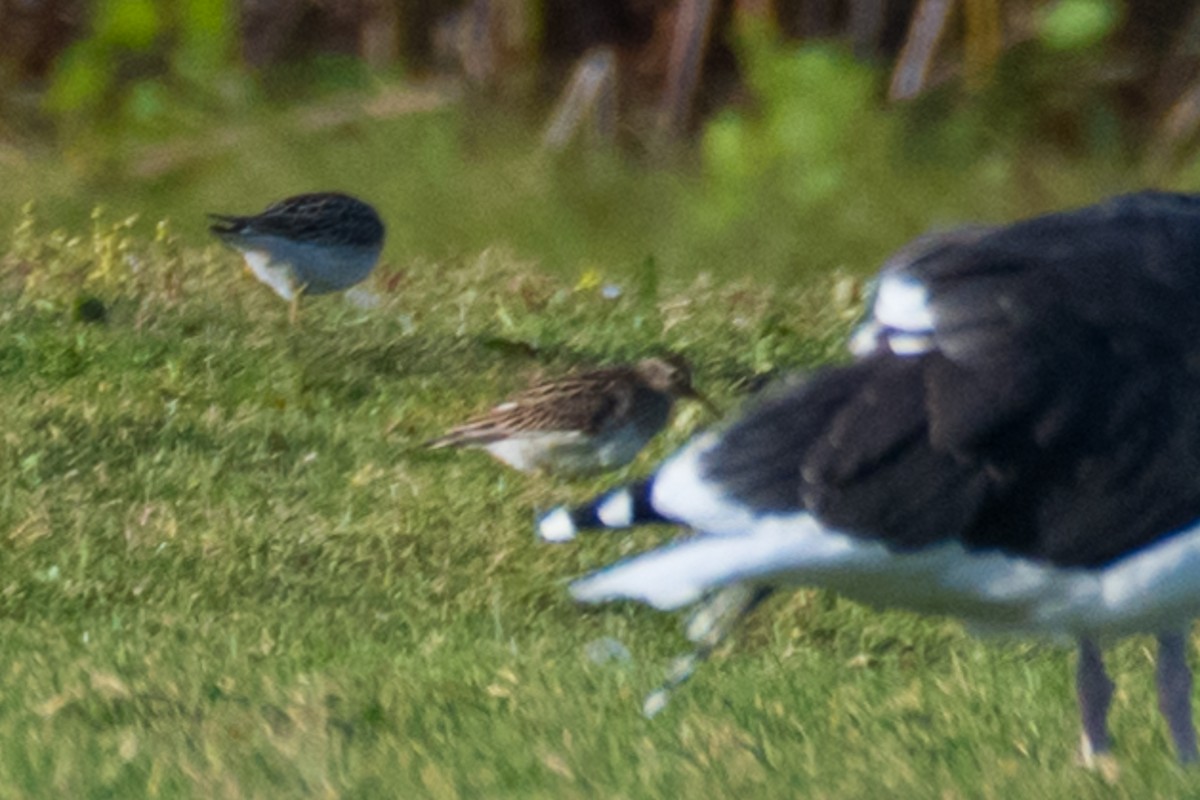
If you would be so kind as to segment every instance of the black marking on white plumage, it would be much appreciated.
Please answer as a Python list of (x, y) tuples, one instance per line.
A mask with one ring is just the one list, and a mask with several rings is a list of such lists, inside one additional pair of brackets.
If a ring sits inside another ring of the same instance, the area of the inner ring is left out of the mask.
[(619, 529), (652, 524), (672, 524), (675, 520), (663, 516), (655, 507), (651, 497), (652, 481), (646, 480), (626, 486), (574, 508), (559, 507), (539, 517), (536, 522), (539, 537), (547, 541), (559, 542), (571, 540), (581, 531), (603, 529)]

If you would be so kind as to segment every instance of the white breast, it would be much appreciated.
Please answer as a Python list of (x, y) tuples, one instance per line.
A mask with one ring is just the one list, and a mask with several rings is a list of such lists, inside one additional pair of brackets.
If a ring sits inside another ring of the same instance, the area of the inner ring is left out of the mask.
[(259, 281), (267, 285), (284, 300), (289, 302), (294, 299), (296, 290), (292, 269), (287, 263), (273, 261), (267, 252), (259, 250), (246, 250), (243, 254), (246, 264)]

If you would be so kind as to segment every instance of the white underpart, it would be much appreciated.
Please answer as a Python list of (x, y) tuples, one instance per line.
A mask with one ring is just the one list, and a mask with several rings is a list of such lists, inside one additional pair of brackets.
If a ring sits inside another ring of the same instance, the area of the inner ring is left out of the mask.
[(376, 246), (330, 246), (298, 241), (274, 235), (249, 234), (240, 236), (236, 246), (241, 250), (248, 266), (259, 280), (271, 287), (278, 294), (289, 302), (301, 289), (306, 294), (321, 294), (346, 290), (365, 279), (370, 273), (378, 259), (380, 248)]
[(985, 630), (1033, 633), (1054, 636), (1103, 636), (1179, 629), (1200, 612), (1200, 524), (1102, 569), (1060, 568), (995, 551), (968, 551), (955, 541), (902, 554), (882, 544), (829, 529), (807, 513), (755, 515), (751, 510), (726, 498), (693, 469), (700, 449), (693, 445), (667, 466), (654, 484), (654, 504), (659, 511), (699, 530), (701, 535), (623, 562), (575, 582), (571, 593), (582, 602), (599, 602), (623, 598), (639, 600), (665, 610), (692, 604), (710, 592), (739, 582), (823, 586), (865, 603), (957, 617)]
[[(648, 437), (633, 424), (593, 437), (578, 431), (551, 431), (515, 433), (505, 438), (482, 446), (493, 456), (516, 469), (527, 472), (542, 469), (563, 473), (585, 473), (614, 468), (629, 463), (646, 444)], [(506, 403), (496, 410), (504, 410)]]
[(242, 255), (248, 267), (259, 281), (267, 285), (278, 295), (283, 299), (290, 302), (295, 297), (296, 289), (292, 269), (289, 264), (273, 261), (267, 252), (260, 250), (245, 250)]
[(569, 471), (584, 459), (587, 450), (584, 436), (578, 432), (543, 432), (531, 434), (515, 434), (484, 445), (484, 449), (497, 459), (520, 471), (529, 472), (550, 466)]

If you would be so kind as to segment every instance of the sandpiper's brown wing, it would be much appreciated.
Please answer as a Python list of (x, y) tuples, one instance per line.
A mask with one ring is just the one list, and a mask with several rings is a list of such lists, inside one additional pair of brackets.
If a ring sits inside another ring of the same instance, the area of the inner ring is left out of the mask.
[(592, 371), (537, 385), (516, 394), (507, 401), (451, 430), (445, 435), (426, 443), (431, 448), (459, 445), (484, 445), (520, 433), (576, 431), (585, 435), (595, 435), (614, 420), (629, 414), (637, 389), (636, 375), (626, 367), (614, 367)]

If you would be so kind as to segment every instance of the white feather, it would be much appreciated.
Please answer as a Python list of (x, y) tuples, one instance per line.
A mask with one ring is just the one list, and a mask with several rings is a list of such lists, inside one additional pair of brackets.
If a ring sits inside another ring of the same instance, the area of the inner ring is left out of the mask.
[(583, 602), (600, 602), (624, 598), (639, 600), (661, 609), (674, 609), (693, 603), (718, 588), (741, 582), (822, 586), (875, 606), (904, 608), (922, 613), (952, 615), (984, 630), (1075, 637), (1117, 635), (1178, 629), (1200, 612), (1200, 524), (1104, 568), (1063, 568), (995, 551), (967, 551), (958, 541), (907, 552), (897, 552), (876, 541), (858, 538), (825, 528), (808, 514), (762, 516), (745, 536), (698, 536), (629, 560), (574, 582), (571, 594)]
[(634, 508), (633, 499), (628, 490), (623, 490), (614, 493), (604, 500), (597, 508), (596, 512), (599, 519), (605, 526), (616, 528), (624, 528), (632, 524)]
[(934, 328), (934, 316), (929, 303), (929, 293), (926, 287), (912, 277), (905, 275), (885, 275), (880, 282), (873, 309), (873, 316), (884, 327), (912, 333), (932, 333)]
[(573, 540), (577, 535), (578, 531), (567, 509), (562, 506), (543, 516), (537, 523), (537, 533), (539, 538), (544, 541), (558, 543)]
[(270, 287), (278, 295), (283, 299), (290, 302), (295, 296), (296, 288), (294, 284), (292, 268), (286, 263), (274, 261), (266, 251), (260, 250), (245, 250), (242, 255), (248, 267), (259, 280)]

